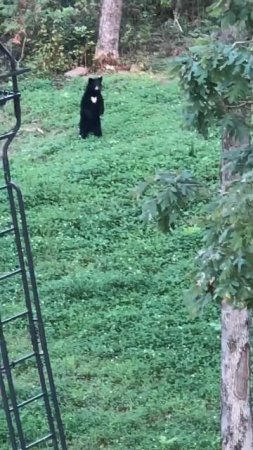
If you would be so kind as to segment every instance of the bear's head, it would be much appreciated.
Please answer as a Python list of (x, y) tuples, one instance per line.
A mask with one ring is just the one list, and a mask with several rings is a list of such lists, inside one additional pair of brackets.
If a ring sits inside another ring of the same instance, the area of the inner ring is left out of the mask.
[(101, 92), (102, 88), (102, 77), (98, 77), (100, 78), (89, 78), (88, 80), (88, 84), (87, 88), (89, 91), (91, 93), (95, 95)]

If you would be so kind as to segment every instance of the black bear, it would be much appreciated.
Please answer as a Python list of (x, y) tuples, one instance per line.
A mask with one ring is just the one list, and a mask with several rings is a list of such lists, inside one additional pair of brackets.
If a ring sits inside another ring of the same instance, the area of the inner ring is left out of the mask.
[(85, 139), (89, 133), (93, 133), (95, 136), (100, 137), (102, 136), (101, 122), (100, 117), (104, 112), (104, 101), (101, 93), (102, 87), (102, 77), (97, 78), (89, 78), (87, 86), (82, 98), (80, 108), (80, 126), (79, 124), (81, 138)]

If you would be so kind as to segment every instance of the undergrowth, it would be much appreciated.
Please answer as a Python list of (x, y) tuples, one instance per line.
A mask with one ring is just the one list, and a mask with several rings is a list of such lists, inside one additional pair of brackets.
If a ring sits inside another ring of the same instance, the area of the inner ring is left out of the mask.
[[(60, 87), (47, 80), (27, 80), (22, 86), (23, 127), (11, 151), (12, 174), (22, 189), (25, 199), (40, 295), (51, 359), (70, 450), (148, 450), (159, 449), (182, 450), (219, 450), (219, 369), (220, 347), (217, 309), (209, 306), (201, 317), (191, 320), (183, 302), (183, 292), (190, 282), (188, 273), (200, 244), (199, 232), (195, 225), (201, 204), (184, 213), (184, 221), (170, 236), (160, 234), (154, 225), (144, 229), (139, 221), (140, 207), (133, 199), (132, 190), (141, 181), (159, 169), (189, 168), (210, 189), (217, 184), (219, 145), (216, 135), (205, 141), (195, 134), (182, 129), (180, 97), (176, 83), (169, 84), (146, 76), (125, 76), (105, 77), (104, 90), (106, 110), (103, 122), (104, 137), (100, 140), (93, 137), (83, 141), (78, 138), (79, 103), (84, 80), (71, 81)], [(31, 362), (14, 369), (18, 400), (22, 401), (38, 392), (38, 377)], [(19, 282), (7, 281), (1, 285), (1, 315), (5, 317), (23, 310), (23, 298)], [(47, 430), (39, 401), (27, 407), (22, 414), (28, 441), (38, 438)], [(11, 359), (22, 355), (31, 348), (25, 326), (8, 325), (6, 333)], [(0, 259), (1, 272), (17, 266), (15, 251), (9, 238), (3, 238)], [(2, 450), (10, 449), (6, 439), (6, 422), (1, 414), (0, 427), (0, 446)], [(0, 206), (1, 228), (5, 228), (8, 222), (7, 205), (2, 193)]]

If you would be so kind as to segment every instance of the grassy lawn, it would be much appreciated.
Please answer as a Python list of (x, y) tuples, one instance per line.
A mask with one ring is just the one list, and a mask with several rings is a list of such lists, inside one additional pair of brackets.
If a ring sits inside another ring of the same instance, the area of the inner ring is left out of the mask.
[[(154, 224), (144, 230), (139, 220), (140, 206), (133, 200), (132, 191), (138, 182), (155, 173), (157, 169), (191, 169), (206, 186), (213, 186), (217, 181), (219, 154), (219, 141), (214, 135), (207, 142), (195, 134), (182, 129), (181, 98), (176, 84), (161, 82), (148, 76), (105, 76), (104, 93), (106, 111), (103, 121), (104, 136), (101, 140), (93, 137), (83, 141), (78, 138), (79, 103), (84, 81), (79, 79), (58, 87), (48, 80), (29, 80), (22, 85), (23, 126), (11, 154), (12, 174), (22, 189), (25, 198), (40, 295), (51, 358), (70, 450), (153, 450), (157, 449), (184, 450), (219, 450), (219, 366), (220, 350), (219, 333), (216, 326), (219, 322), (218, 310), (213, 306), (207, 307), (202, 317), (191, 320), (182, 301), (189, 281), (187, 274), (200, 243), (200, 235), (192, 228), (199, 213), (199, 204), (191, 211), (185, 211), (184, 223), (170, 235), (161, 235)], [(37, 393), (38, 378), (32, 363), (27, 364), (14, 371), (19, 400), (23, 400)], [(6, 281), (1, 287), (1, 315), (5, 316), (23, 309), (20, 282)], [(30, 405), (22, 415), (29, 439), (39, 438), (45, 431), (44, 417), (39, 403)], [(30, 347), (25, 328), (7, 327), (8, 344), (13, 358), (24, 354)], [(0, 267), (2, 272), (15, 265), (13, 245), (8, 237), (1, 241)], [(0, 416), (0, 449), (7, 450), (5, 420)], [(1, 195), (0, 216), (2, 228), (7, 224), (6, 203)]]

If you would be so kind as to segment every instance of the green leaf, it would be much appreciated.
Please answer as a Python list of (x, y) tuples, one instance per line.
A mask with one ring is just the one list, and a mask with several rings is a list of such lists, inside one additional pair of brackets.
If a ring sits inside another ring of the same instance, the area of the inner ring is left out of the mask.
[(225, 0), (217, 0), (216, 2), (211, 5), (212, 6), (207, 7), (207, 12), (208, 12), (210, 16), (215, 17), (219, 17), (221, 14), (225, 4)]
[(147, 190), (150, 184), (150, 183), (146, 181), (143, 181), (139, 183), (139, 184), (135, 189), (133, 193), (133, 194), (137, 201), (142, 197)]

